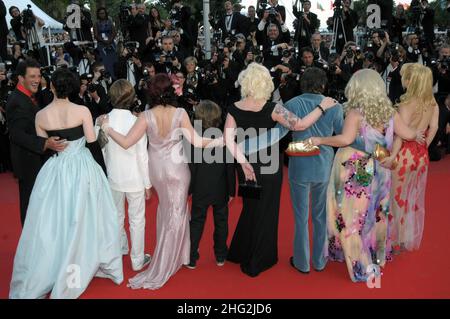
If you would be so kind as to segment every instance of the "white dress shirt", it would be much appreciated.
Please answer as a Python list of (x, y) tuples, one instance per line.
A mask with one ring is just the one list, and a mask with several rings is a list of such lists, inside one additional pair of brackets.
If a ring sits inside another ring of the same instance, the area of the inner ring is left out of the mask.
[[(113, 190), (123, 192), (137, 192), (151, 188), (149, 176), (149, 167), (147, 147), (147, 137), (146, 133), (137, 143), (126, 150), (116, 143), (113, 139), (109, 138), (109, 141), (104, 148), (104, 156), (110, 185)], [(114, 109), (108, 114), (109, 120), (109, 126), (117, 132), (125, 136), (135, 123), (137, 119), (129, 110), (121, 109)]]

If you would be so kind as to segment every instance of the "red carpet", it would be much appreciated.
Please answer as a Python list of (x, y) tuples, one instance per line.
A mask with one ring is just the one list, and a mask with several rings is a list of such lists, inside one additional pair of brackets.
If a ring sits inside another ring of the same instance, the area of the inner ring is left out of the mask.
[[(132, 290), (126, 287), (126, 281), (119, 286), (106, 279), (94, 279), (81, 298), (284, 298), (450, 298), (450, 248), (449, 244), (450, 212), (448, 199), (450, 187), (450, 156), (444, 160), (431, 163), (427, 189), (425, 230), (422, 246), (419, 251), (400, 255), (385, 267), (380, 289), (368, 289), (365, 284), (356, 284), (351, 282), (344, 264), (330, 262), (325, 271), (318, 273), (313, 271), (308, 275), (302, 275), (290, 267), (288, 260), (292, 253), (293, 227), (293, 218), (286, 172), (285, 171), (279, 229), (279, 264), (255, 278), (249, 278), (241, 273), (238, 265), (228, 263), (222, 268), (216, 267), (212, 247), (212, 237), (213, 223), (209, 214), (203, 239), (200, 246), (201, 257), (196, 270), (181, 269), (164, 287), (156, 291), (144, 290)], [(21, 230), (19, 216), (18, 187), (11, 174), (0, 174), (0, 214), (1, 218), (0, 231), (0, 298), (7, 298), (12, 271), (14, 254)], [(155, 243), (155, 217), (157, 200), (154, 196), (147, 207), (147, 232), (146, 236), (147, 250), (151, 254)], [(236, 225), (241, 205), (240, 199), (235, 199), (230, 206), (230, 238)], [(129, 256), (124, 258), (124, 272), (126, 280), (134, 275), (131, 269)]]

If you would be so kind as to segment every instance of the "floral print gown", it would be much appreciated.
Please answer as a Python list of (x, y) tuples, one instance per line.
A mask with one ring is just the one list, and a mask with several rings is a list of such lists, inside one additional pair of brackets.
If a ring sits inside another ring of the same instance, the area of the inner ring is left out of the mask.
[(386, 260), (390, 258), (391, 251), (388, 236), (388, 224), (390, 219), (389, 206), (391, 179), (390, 170), (383, 168), (378, 161), (374, 160), (372, 155), (376, 145), (378, 144), (391, 150), (393, 142), (393, 117), (384, 127), (384, 134), (372, 127), (363, 120), (359, 132), (360, 138), (365, 144), (361, 147), (362, 151), (350, 146), (339, 149), (335, 157), (327, 193), (327, 210), (328, 248), (325, 253), (330, 260), (344, 262), (346, 263), (351, 280), (355, 282), (365, 282), (373, 269), (380, 269), (374, 265), (384, 266)]

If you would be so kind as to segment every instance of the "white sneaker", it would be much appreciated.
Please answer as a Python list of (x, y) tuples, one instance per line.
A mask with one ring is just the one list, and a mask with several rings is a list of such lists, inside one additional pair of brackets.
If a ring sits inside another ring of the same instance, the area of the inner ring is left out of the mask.
[(149, 254), (145, 254), (144, 256), (144, 260), (142, 264), (138, 267), (132, 267), (133, 269), (133, 271), (139, 271), (141, 270), (151, 262), (151, 255)]

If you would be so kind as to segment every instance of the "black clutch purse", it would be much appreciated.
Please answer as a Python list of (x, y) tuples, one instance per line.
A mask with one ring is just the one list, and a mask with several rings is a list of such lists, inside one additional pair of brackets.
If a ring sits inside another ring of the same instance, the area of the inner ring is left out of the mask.
[(244, 183), (239, 183), (238, 195), (244, 198), (259, 199), (260, 199), (262, 188), (262, 186), (257, 184), (257, 182), (249, 184), (246, 180)]

